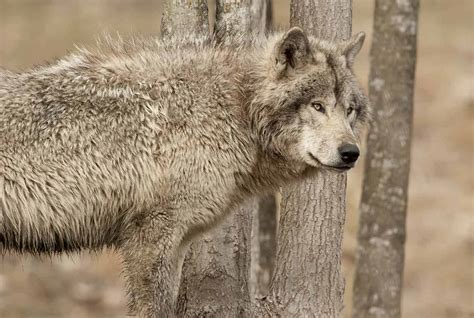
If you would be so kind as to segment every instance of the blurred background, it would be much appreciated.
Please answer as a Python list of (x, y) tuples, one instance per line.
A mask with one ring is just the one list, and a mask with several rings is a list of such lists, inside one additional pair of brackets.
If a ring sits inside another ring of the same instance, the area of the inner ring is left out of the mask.
[[(437, 317), (474, 317), (474, 242), (473, 219), (474, 205), (473, 146), (474, 130), (473, 65), (474, 55), (473, 32), (474, 2), (470, 0), (421, 0), (419, 25), (414, 127), (407, 226), (408, 230), (403, 299), (403, 315), (410, 318)], [(64, 55), (74, 50), (74, 45), (91, 45), (100, 34), (107, 33), (159, 35), (162, 1), (156, 0), (0, 0), (0, 67), (20, 71)], [(0, 317), (122, 317), (126, 315), (126, 302), (119, 256), (110, 251), (103, 253), (37, 258), (14, 255), (0, 256)], [(347, 223), (345, 232), (343, 265), (346, 278), (346, 296), (344, 317), (350, 317), (352, 282), (355, 255), (359, 200), (363, 166), (362, 162), (349, 175)], [(368, 32), (368, 40), (356, 63), (356, 73), (367, 89), (374, 0), (355, 0), (353, 4), (353, 30)], [(289, 23), (289, 0), (274, 0), (274, 21), (277, 28), (286, 28)]]

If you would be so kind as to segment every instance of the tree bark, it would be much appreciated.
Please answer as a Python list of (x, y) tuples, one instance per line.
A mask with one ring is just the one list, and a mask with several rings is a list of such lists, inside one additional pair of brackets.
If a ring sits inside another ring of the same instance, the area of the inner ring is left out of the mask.
[(367, 155), (361, 203), (353, 300), (353, 318), (388, 317), (400, 317), (404, 261), (405, 225), (407, 204), (413, 105), (414, 82), (416, 59), (417, 18), (419, 4), (418, 0), (393, 1), (389, 0), (377, 0), (374, 15), (374, 33), (371, 51), (371, 69), (369, 83), (369, 96), (374, 109), (374, 117), (367, 139)]
[[(346, 175), (322, 170), (316, 178), (283, 189), (282, 204), (278, 235), (278, 246), (276, 264), (271, 287), (271, 296), (278, 306), (282, 317), (339, 317), (343, 307), (344, 281), (341, 271), (342, 238), (345, 219), (345, 203)], [(335, 41), (347, 40), (351, 33), (351, 0), (291, 0), (291, 25), (301, 27), (307, 32), (317, 37)]]
[(339, 41), (346, 40), (350, 37), (352, 28), (352, 0), (291, 0), (290, 17), (290, 24), (293, 26), (298, 26), (302, 28), (306, 31), (319, 38)]
[(259, 296), (268, 295), (271, 280), (273, 272), (276, 254), (276, 239), (279, 204), (280, 204), (279, 195), (275, 194), (268, 194), (260, 199), (258, 207), (254, 212), (252, 223), (252, 256), (251, 263), (252, 269), (251, 286), (252, 296)]
[(191, 33), (202, 34), (206, 34), (209, 32), (208, 11), (207, 0), (166, 0), (164, 3), (164, 9), (161, 24), (161, 34), (165, 37), (175, 34), (187, 34)]
[(239, 317), (248, 312), (251, 305), (249, 287), (250, 252), (251, 248), (250, 243), (252, 210), (258, 209), (253, 201), (245, 207), (238, 210), (218, 228), (211, 232), (205, 234), (204, 238), (192, 244), (184, 262), (178, 301), (177, 312), (179, 317)]
[(237, 36), (246, 36), (250, 31), (252, 26), (251, 21), (251, 0), (216, 0), (216, 20), (215, 33), (218, 41), (225, 43), (227, 39)]
[[(216, 229), (211, 233), (206, 233), (204, 239), (192, 244), (184, 262), (181, 284), (178, 299), (177, 314), (181, 317), (201, 317), (205, 316), (232, 317), (239, 317), (249, 312), (251, 303), (249, 285), (252, 219), (253, 211), (257, 209), (257, 201), (252, 201), (244, 207), (237, 210)], [(250, 0), (218, 0), (216, 4), (216, 23), (215, 32), (217, 40), (225, 44), (228, 38), (234, 36), (245, 36), (251, 27), (250, 23), (251, 19)]]
[(251, 25), (251, 29), (256, 32), (265, 33), (269, 32), (272, 28), (273, 19), (272, 4), (272, 0), (252, 0), (251, 11), (252, 18)]
[[(276, 243), (277, 215), (279, 204), (279, 196), (276, 194), (268, 194), (259, 199), (258, 208), (254, 212), (252, 223), (252, 242), (251, 265), (251, 296), (260, 296), (268, 294), (270, 282), (273, 272), (275, 256), (276, 256)], [(251, 30), (256, 34), (267, 34), (272, 28), (273, 19), (272, 6), (272, 0), (251, 0)]]

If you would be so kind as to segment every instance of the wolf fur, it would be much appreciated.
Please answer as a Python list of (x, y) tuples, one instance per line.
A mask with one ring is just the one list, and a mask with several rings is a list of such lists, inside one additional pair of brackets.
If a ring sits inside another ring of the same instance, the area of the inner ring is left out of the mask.
[(212, 227), (235, 207), (249, 197), (315, 173), (322, 168), (343, 171), (353, 166), (342, 161), (337, 148), (346, 143), (356, 144), (358, 133), (368, 117), (368, 103), (354, 77), (352, 63), (363, 42), (363, 33), (345, 43), (335, 44), (307, 37), (301, 29), (293, 28), (289, 32), (224, 47), (202, 39), (185, 40), (112, 42), (95, 50), (82, 49), (52, 64), (38, 67), (23, 73), (0, 71), (0, 250), (34, 254), (78, 251), (84, 249), (116, 248), (122, 252), (132, 311), (143, 317), (172, 317), (180, 260), (190, 240), (198, 234)]

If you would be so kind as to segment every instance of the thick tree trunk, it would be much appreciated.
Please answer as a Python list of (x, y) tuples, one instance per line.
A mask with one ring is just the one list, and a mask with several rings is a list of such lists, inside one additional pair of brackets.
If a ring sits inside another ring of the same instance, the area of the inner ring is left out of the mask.
[(187, 34), (192, 33), (201, 34), (205, 34), (209, 32), (208, 11), (207, 0), (166, 0), (164, 3), (164, 9), (161, 24), (161, 30), (162, 36), (167, 36), (175, 34)]
[(375, 9), (374, 32), (373, 42), (371, 50), (370, 99), (374, 109), (374, 118), (367, 138), (367, 154), (364, 183), (360, 209), (360, 216), (353, 304), (354, 308), (353, 317), (358, 318), (383, 317), (401, 317), (401, 296), (404, 260), (405, 225), (409, 174), (414, 82), (416, 58), (417, 17), (419, 4), (417, 0), (396, 1), (386, 0), (377, 0)]
[(209, 233), (205, 234), (204, 238), (192, 244), (184, 262), (177, 311), (179, 317), (238, 317), (249, 311), (250, 302), (249, 281), (250, 257), (250, 239), (252, 210), (257, 209), (256, 204), (252, 203), (234, 212), (220, 227)]
[(291, 0), (290, 23), (293, 26), (298, 26), (302, 28), (313, 35), (323, 39), (334, 40), (339, 41), (346, 40), (350, 37), (352, 28), (352, 0)]
[(316, 179), (284, 189), (282, 202), (276, 264), (271, 287), (271, 294), (276, 303), (281, 304), (281, 316), (304, 317), (338, 317), (343, 307), (344, 281), (341, 271), (341, 260), (342, 234), (345, 217), (345, 201), (346, 179), (345, 175), (323, 171)]
[[(251, 302), (249, 285), (252, 219), (253, 211), (257, 209), (257, 201), (253, 201), (246, 206), (235, 211), (220, 227), (209, 233), (201, 240), (192, 244), (185, 260), (183, 268), (177, 311), (180, 317), (201, 317), (205, 316), (232, 317), (242, 316), (249, 311)], [(232, 36), (245, 36), (250, 29), (251, 14), (250, 7), (250, 0), (218, 0), (216, 4), (216, 24), (215, 31), (218, 41), (225, 43), (226, 39)]]
[[(343, 307), (344, 281), (341, 271), (341, 254), (343, 230), (345, 219), (345, 203), (346, 175), (323, 170), (316, 178), (283, 189), (282, 205), (278, 235), (278, 246), (276, 264), (271, 287), (271, 296), (284, 317), (338, 317)], [(321, 38), (337, 41), (349, 39), (351, 32), (351, 0), (291, 0), (291, 25), (301, 27), (309, 33)]]

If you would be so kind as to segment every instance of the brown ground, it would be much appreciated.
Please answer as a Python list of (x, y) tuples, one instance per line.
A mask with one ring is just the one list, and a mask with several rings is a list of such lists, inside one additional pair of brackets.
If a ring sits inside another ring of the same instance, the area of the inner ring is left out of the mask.
[[(412, 318), (425, 317), (474, 317), (473, 210), (473, 138), (474, 100), (472, 95), (473, 83), (473, 3), (468, 0), (421, 0), (418, 61), (409, 209), (408, 214), (408, 234), (403, 305), (404, 316)], [(0, 65), (12, 69), (21, 69), (63, 55), (76, 44), (91, 44), (100, 32), (155, 34), (159, 31), (160, 0), (0, 0)], [(69, 257), (37, 259), (12, 255), (5, 256), (0, 263), (0, 317), (123, 317), (125, 312), (125, 300), (118, 256), (110, 252), (99, 255), (82, 254)], [(360, 197), (361, 165), (349, 175), (349, 202), (344, 251), (344, 269), (347, 279), (347, 293), (345, 317), (349, 317), (353, 267), (356, 242), (358, 203)], [(372, 22), (372, 0), (354, 1), (354, 31), (364, 30), (369, 33), (368, 40), (356, 67), (362, 81), (367, 83), (368, 69), (368, 52)], [(276, 22), (282, 26), (288, 25), (288, 0), (276, 0)]]

